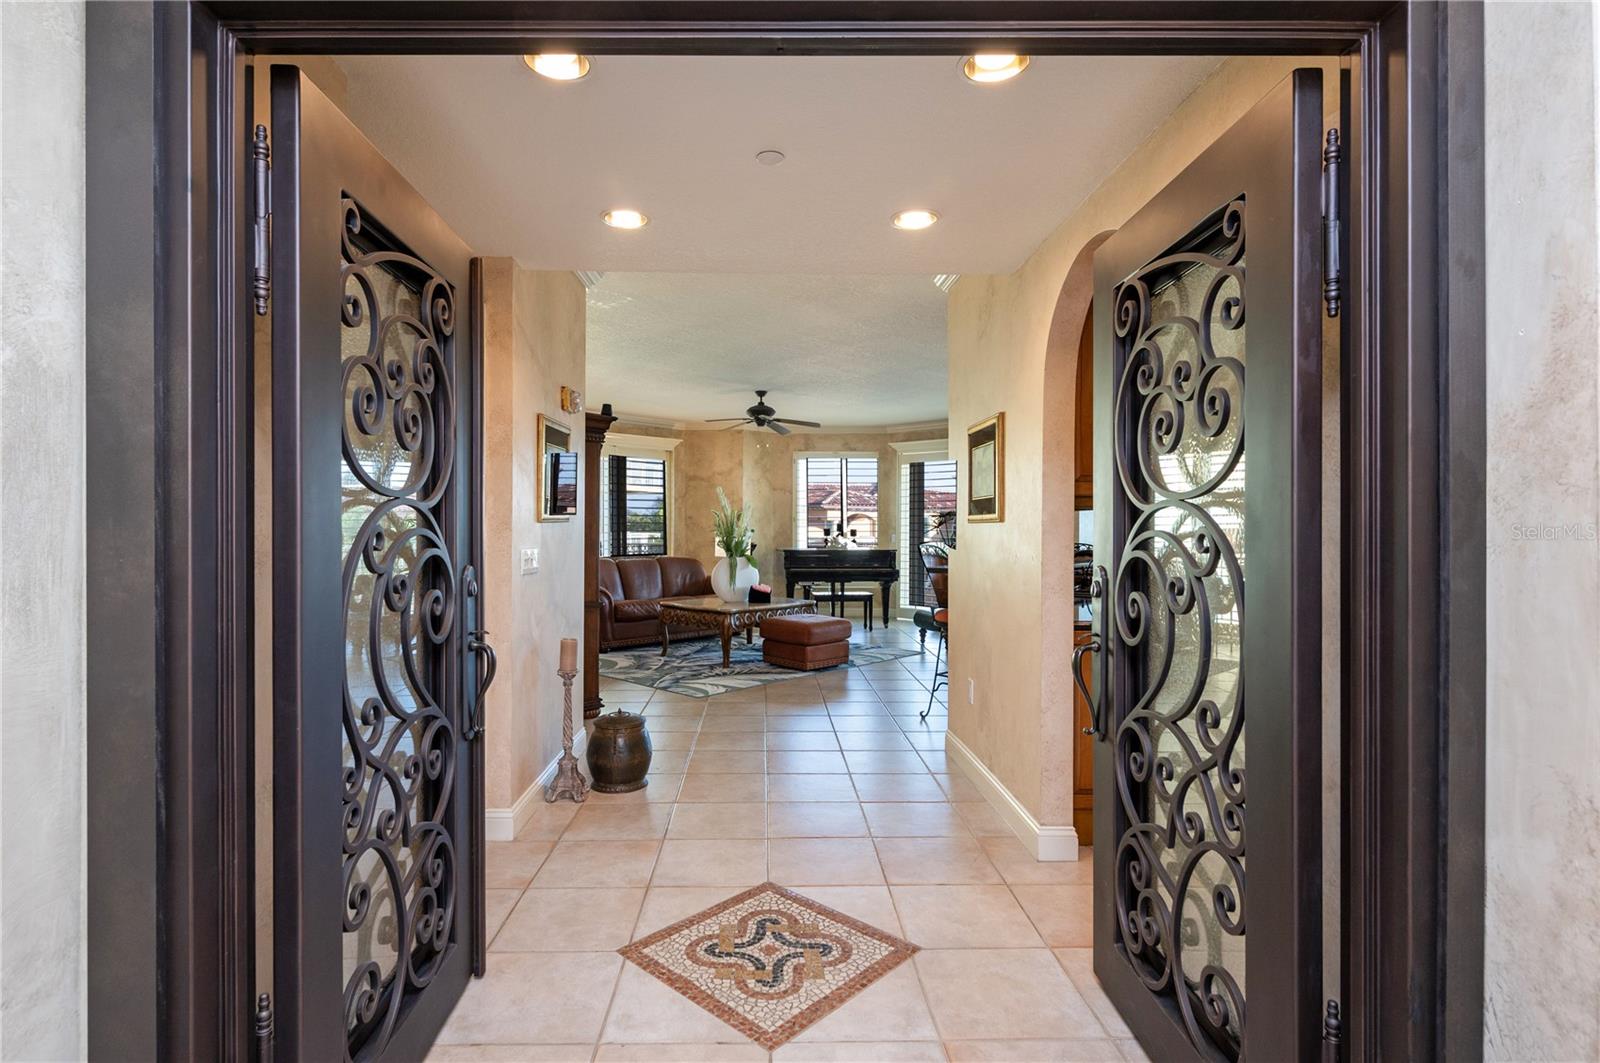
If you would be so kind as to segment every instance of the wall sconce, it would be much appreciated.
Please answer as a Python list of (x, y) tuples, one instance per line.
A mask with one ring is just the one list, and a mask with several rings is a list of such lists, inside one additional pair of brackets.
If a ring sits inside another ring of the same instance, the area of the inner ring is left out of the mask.
[(560, 407), (563, 412), (574, 414), (583, 411), (583, 396), (581, 391), (563, 385), (560, 389)]

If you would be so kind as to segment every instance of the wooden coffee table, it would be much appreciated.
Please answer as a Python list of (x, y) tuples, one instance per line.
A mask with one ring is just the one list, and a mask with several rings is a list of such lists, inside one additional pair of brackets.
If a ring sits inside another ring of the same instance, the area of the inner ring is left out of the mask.
[(721, 641), (723, 670), (730, 667), (731, 641), (736, 634), (743, 630), (748, 643), (753, 642), (753, 634), (763, 618), (816, 612), (816, 602), (804, 599), (777, 597), (768, 603), (726, 602), (714, 596), (662, 602), (660, 614), (662, 628), (661, 655), (666, 656), (670, 642), (670, 626), (674, 624), (684, 627), (719, 631)]

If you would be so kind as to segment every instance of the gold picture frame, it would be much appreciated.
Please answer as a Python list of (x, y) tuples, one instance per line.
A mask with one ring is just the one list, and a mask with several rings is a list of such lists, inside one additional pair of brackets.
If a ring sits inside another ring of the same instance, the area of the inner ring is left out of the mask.
[(969, 427), (967, 431), (967, 518), (969, 523), (998, 523), (1004, 521), (1005, 477), (1004, 413), (1000, 412)]
[(581, 489), (577, 491), (572, 512), (560, 513), (552, 511), (549, 478), (550, 455), (573, 452), (571, 427), (546, 416), (540, 412), (537, 416), (536, 429), (540, 452), (536, 467), (536, 519), (541, 522), (558, 522), (571, 520), (577, 513), (576, 502), (581, 496)]

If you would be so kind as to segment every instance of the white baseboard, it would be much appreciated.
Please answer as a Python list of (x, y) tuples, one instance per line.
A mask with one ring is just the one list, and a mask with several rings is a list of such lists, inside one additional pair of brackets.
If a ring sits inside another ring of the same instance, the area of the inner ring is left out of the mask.
[[(535, 780), (517, 799), (509, 808), (486, 808), (485, 813), (485, 838), (489, 841), (512, 841), (532, 815), (538, 801), (543, 800), (545, 787), (554, 779), (559, 754), (546, 765)], [(575, 756), (583, 760), (587, 731), (575, 735), (573, 752)]]
[(978, 789), (987, 801), (1002, 817), (1038, 861), (1076, 861), (1079, 857), (1079, 839), (1072, 825), (1043, 826), (958, 737), (946, 732), (946, 755)]

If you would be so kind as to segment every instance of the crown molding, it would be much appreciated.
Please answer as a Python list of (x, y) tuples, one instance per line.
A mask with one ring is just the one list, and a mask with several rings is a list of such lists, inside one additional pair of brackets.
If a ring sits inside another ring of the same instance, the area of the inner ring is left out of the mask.
[(634, 451), (673, 452), (684, 440), (680, 437), (631, 434), (626, 432), (614, 432), (608, 432), (602, 451), (619, 452)]
[[(790, 426), (790, 434), (795, 436), (812, 435), (873, 435), (918, 432), (938, 433), (942, 437), (948, 433), (948, 422), (944, 420), (870, 426), (825, 426), (816, 428)], [(738, 427), (737, 431), (761, 431), (751, 425)]]
[(640, 415), (618, 414), (614, 411), (617, 421), (617, 425), (624, 431), (630, 426), (665, 429), (680, 431), (692, 430), (686, 421)]
[(900, 441), (893, 441), (888, 445), (902, 456), (915, 457), (927, 457), (936, 456), (940, 459), (947, 459), (949, 446), (948, 438), (943, 437), (935, 439)]
[[(949, 426), (946, 419), (870, 426), (825, 426), (818, 428), (790, 426), (790, 435), (874, 435), (908, 433), (924, 433), (937, 434), (940, 439), (947, 437)], [(664, 429), (680, 432), (713, 432), (724, 431), (732, 433), (765, 432), (751, 424), (732, 427), (706, 427), (704, 423), (628, 414), (616, 414), (617, 420), (612, 435), (619, 430), (625, 433), (629, 427)]]

